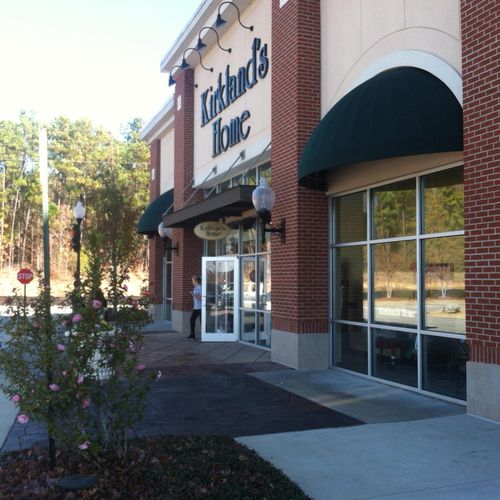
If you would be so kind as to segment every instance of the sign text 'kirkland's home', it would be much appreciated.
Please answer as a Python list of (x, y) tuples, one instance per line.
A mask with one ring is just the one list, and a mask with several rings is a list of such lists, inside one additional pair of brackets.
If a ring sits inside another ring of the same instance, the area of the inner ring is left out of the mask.
[(194, 227), (194, 232), (196, 236), (202, 239), (209, 240), (218, 240), (227, 237), (230, 231), (229, 227), (223, 223), (215, 221), (210, 221), (206, 222), (203, 222)]
[[(246, 64), (240, 67), (235, 74), (231, 74), (230, 65), (227, 65), (224, 74), (220, 71), (216, 88), (210, 87), (201, 94), (201, 127), (211, 122), (214, 118), (255, 85), (267, 75), (269, 67), (268, 48), (267, 44), (262, 45), (261, 38), (254, 38), (251, 49), (253, 54)], [(245, 123), (251, 116), (250, 111), (244, 110), (240, 115), (232, 118), (228, 124), (222, 124), (222, 118), (216, 119), (212, 125), (212, 157), (215, 157), (241, 141), (247, 139), (250, 132), (251, 127)]]

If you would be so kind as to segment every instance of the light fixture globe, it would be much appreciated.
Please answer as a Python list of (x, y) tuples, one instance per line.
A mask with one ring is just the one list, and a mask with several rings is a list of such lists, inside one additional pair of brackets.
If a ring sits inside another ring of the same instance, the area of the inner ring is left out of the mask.
[(158, 226), (158, 233), (160, 237), (160, 238), (164, 239), (165, 238), (171, 238), (172, 234), (172, 228), (168, 228), (164, 226), (163, 222), (159, 222), (161, 223)]
[(79, 221), (83, 220), (85, 216), (85, 208), (82, 203), (81, 201), (78, 201), (74, 207), (73, 210), (73, 214), (76, 220)]
[(259, 185), (254, 190), (252, 194), (252, 202), (258, 214), (263, 214), (271, 212), (274, 206), (275, 200), (275, 194), (271, 187), (267, 183), (266, 179), (262, 178)]

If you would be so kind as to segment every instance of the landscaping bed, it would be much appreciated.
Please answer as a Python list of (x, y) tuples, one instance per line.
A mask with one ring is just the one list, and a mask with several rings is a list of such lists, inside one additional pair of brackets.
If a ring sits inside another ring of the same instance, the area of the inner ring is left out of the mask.
[[(116, 499), (123, 498), (146, 499), (280, 499), (287, 500), (308, 498), (295, 483), (291, 482), (286, 476), (254, 452), (225, 436), (164, 436), (131, 441), (127, 459), (123, 461), (111, 455), (90, 456), (83, 453), (72, 453), (62, 450), (58, 451), (57, 466), (53, 471), (48, 469), (47, 449), (41, 448), (5, 453), (0, 456), (0, 499), (50, 498), (55, 499), (89, 498)], [(77, 473), (98, 478), (95, 485), (89, 489), (75, 492), (63, 490), (57, 483), (58, 478)]]

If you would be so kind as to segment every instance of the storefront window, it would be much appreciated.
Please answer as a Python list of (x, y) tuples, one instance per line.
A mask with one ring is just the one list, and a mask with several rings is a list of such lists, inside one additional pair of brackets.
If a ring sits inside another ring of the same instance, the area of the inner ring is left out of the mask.
[(362, 241), (366, 240), (367, 217), (366, 202), (366, 192), (361, 192), (334, 199), (336, 217), (335, 232), (335, 241), (338, 243), (345, 243), (349, 242)]
[(344, 368), (364, 374), (368, 374), (368, 353), (367, 328), (355, 325), (340, 324), (335, 327), (335, 335), (334, 364), (339, 367)]
[(333, 261), (333, 362), (337, 366), (386, 380), (459, 399), (465, 399), (465, 345), (460, 337), (465, 334), (465, 303), (463, 205), (463, 167), (444, 170), (334, 198), (332, 205), (333, 211), (332, 257)]
[(416, 255), (415, 241), (403, 241), (399, 242), (381, 243), (373, 245), (373, 302), (374, 306), (373, 315), (374, 321), (389, 324), (417, 327), (416, 268)]
[(372, 329), (373, 355), (373, 375), (376, 377), (415, 387), (417, 386), (417, 335), (413, 333), (376, 329)]
[(465, 289), (464, 266), (464, 236), (451, 236), (424, 240), (425, 275), (425, 328), (446, 332), (465, 333)]
[(243, 226), (242, 237), (242, 248), (241, 253), (246, 254), (252, 254), (256, 252), (257, 232), (256, 227), (257, 223), (256, 219), (252, 219), (245, 222)]
[(416, 233), (416, 188), (415, 179), (411, 179), (377, 188), (372, 191), (373, 223), (372, 230), (374, 239), (392, 238), (393, 237), (413, 235)]
[(464, 229), (464, 197), (463, 174), (463, 168), (456, 168), (443, 172), (439, 172), (425, 176), (422, 183), (424, 191), (424, 211), (423, 232), (428, 234), (431, 233), (446, 232)]
[(366, 245), (358, 246), (341, 247), (336, 250), (336, 256), (335, 309), (335, 316), (339, 319), (354, 321), (367, 321), (367, 309), (366, 294), (367, 290), (366, 255)]

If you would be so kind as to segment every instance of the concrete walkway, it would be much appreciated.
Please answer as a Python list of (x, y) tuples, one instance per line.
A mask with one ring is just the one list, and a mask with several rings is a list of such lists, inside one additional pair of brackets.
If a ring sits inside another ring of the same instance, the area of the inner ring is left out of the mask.
[[(226, 432), (253, 449), (281, 469), (315, 500), (388, 499), (500, 499), (500, 425), (466, 415), (465, 407), (365, 379), (337, 370), (292, 370), (271, 362), (269, 351), (237, 343), (203, 343), (186, 340), (184, 335), (167, 331), (166, 324), (152, 324), (144, 334), (145, 347), (141, 356), (148, 369), (164, 371), (164, 375), (153, 398), (156, 404), (149, 407), (150, 421), (158, 425), (160, 413), (166, 409), (167, 414), (159, 430), (173, 433)], [(7, 417), (0, 419), (0, 445), (2, 441), (2, 422), (13, 422), (12, 406), (5, 406), (2, 399), (0, 407)], [(193, 390), (195, 380), (198, 387), (200, 398)], [(212, 425), (202, 428), (204, 418)], [(227, 405), (221, 414), (220, 404)], [(165, 404), (157, 406), (162, 397)], [(10, 444), (17, 445), (16, 437)], [(152, 424), (150, 431), (157, 432)]]

